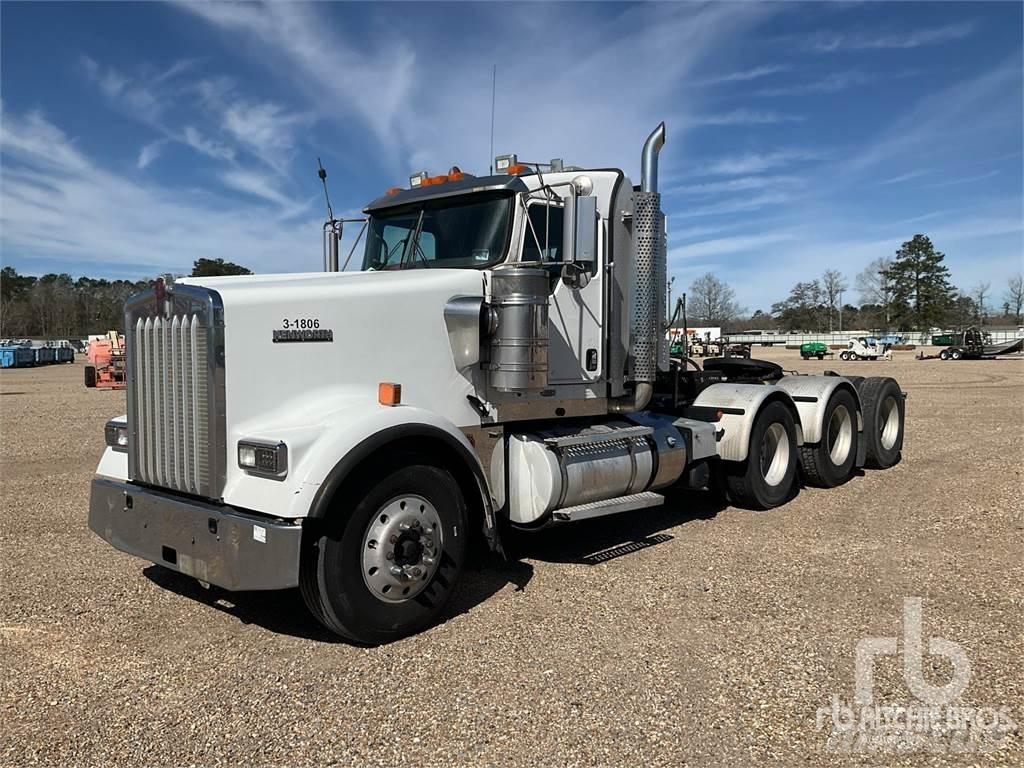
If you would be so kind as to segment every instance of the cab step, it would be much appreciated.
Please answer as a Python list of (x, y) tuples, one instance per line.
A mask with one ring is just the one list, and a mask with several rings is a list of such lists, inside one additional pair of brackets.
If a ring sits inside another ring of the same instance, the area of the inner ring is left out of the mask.
[(658, 493), (648, 491), (630, 495), (568, 507), (553, 511), (552, 515), (554, 522), (572, 522), (616, 513), (663, 505), (664, 501), (664, 496)]

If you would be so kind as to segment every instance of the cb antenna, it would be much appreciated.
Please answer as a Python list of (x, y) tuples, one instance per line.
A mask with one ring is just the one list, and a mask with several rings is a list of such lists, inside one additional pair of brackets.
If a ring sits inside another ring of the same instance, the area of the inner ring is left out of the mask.
[(334, 217), (329, 198), (328, 190), (326, 181), (327, 177), (327, 173), (323, 166), (319, 157), (317, 158), (318, 164), (318, 175), (323, 185), (329, 221), (334, 221)]
[(490, 142), (489, 165), (489, 175), (493, 175), (494, 143), (495, 102), (496, 86), (496, 65), (494, 63), (492, 73), (492, 97)]

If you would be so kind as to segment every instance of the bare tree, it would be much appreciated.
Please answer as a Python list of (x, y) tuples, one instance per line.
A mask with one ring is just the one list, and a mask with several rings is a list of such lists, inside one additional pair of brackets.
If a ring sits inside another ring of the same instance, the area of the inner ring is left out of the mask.
[(829, 333), (833, 332), (833, 317), (836, 309), (841, 299), (841, 294), (849, 288), (845, 278), (839, 271), (829, 269), (825, 272), (822, 279), (822, 285), (824, 290), (828, 315), (829, 329)]
[(1009, 278), (1006, 296), (1007, 303), (1015, 318), (1015, 322), (1019, 325), (1022, 321), (1022, 309), (1024, 309), (1024, 277), (1021, 273), (1017, 273)]
[(860, 303), (878, 306), (884, 310), (886, 328), (891, 324), (891, 307), (893, 299), (893, 289), (887, 273), (892, 264), (892, 259), (888, 257), (880, 257), (873, 260), (862, 272), (857, 275), (855, 283), (860, 299)]
[(732, 288), (712, 274), (708, 273), (694, 280), (689, 289), (688, 301), (694, 312), (694, 316), (709, 325), (723, 325), (731, 321), (740, 313), (740, 309), (735, 299), (735, 293)]
[(989, 293), (991, 286), (991, 282), (981, 282), (973, 289), (972, 296), (977, 306), (977, 315), (979, 326), (984, 326), (985, 310), (985, 300)]

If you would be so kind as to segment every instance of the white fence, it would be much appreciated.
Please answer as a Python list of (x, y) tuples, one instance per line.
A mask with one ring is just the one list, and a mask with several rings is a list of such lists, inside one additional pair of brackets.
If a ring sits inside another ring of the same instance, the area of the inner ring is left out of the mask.
[[(878, 332), (873, 334), (862, 331), (856, 331), (851, 333), (794, 333), (758, 334), (738, 333), (725, 335), (729, 343), (748, 343), (765, 346), (776, 345), (798, 345), (810, 342), (817, 342), (829, 345), (845, 345), (853, 338), (866, 336), (885, 337), (891, 334)], [(930, 346), (932, 336), (939, 334), (912, 332), (893, 334), (902, 337), (905, 344)], [(996, 344), (1012, 341), (1024, 335), (1018, 330), (991, 331), (991, 343)]]

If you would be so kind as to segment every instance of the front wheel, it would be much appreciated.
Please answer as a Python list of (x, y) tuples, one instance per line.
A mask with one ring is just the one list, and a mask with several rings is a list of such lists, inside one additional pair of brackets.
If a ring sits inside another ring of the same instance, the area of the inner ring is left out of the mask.
[(725, 484), (729, 499), (738, 506), (760, 510), (770, 509), (788, 501), (792, 494), (797, 466), (797, 448), (795, 422), (792, 414), (783, 403), (776, 401), (765, 406), (758, 415), (751, 432), (747, 460), (726, 466)]
[(303, 597), (312, 614), (328, 629), (352, 641), (368, 645), (383, 644), (414, 633), (436, 620), (451, 594), (462, 571), (467, 549), (466, 505), (457, 483), (446, 470), (431, 465), (417, 464), (396, 469), (370, 484), (360, 499), (351, 499), (354, 506), (346, 519), (341, 519), (348, 499), (340, 499), (333, 512), (340, 518), (327, 521), (327, 528), (309, 542), (303, 555), (301, 584)]

